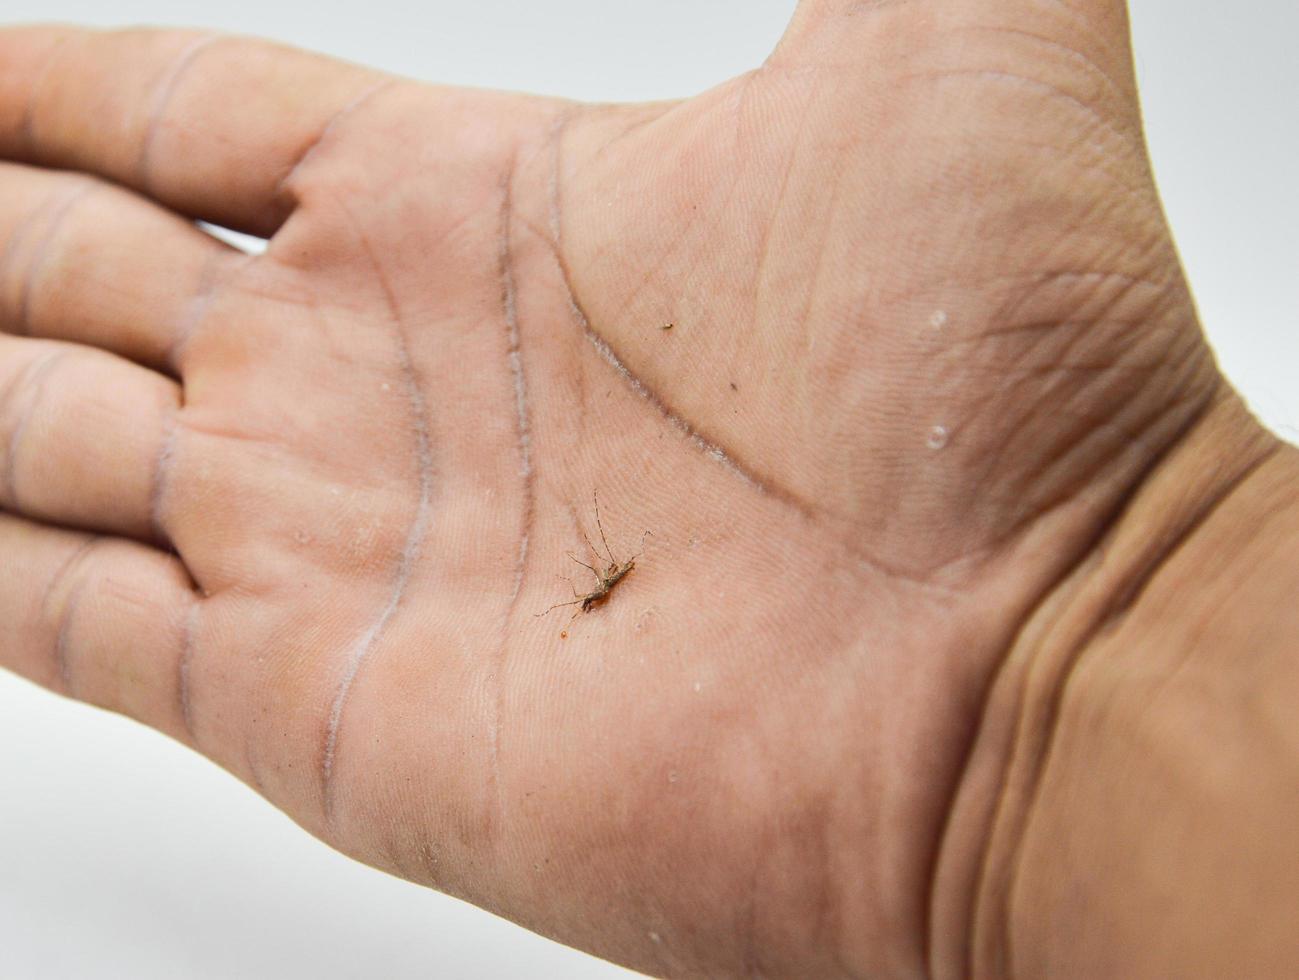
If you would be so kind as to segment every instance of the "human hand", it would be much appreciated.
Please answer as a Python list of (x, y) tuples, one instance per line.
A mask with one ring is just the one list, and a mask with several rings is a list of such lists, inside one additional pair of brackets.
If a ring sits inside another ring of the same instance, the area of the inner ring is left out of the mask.
[[(1218, 394), (1146, 172), (1121, 34), (1108, 5), (1083, 43), (1070, 16), (1037, 12), (1028, 38), (1023, 9), (986, 4), (942, 17), (904, 5), (850, 16), (810, 6), (764, 69), (687, 104), (613, 109), (425, 88), (263, 47), (170, 34), (90, 38), (10, 31), (1, 43), (0, 150), (7, 158), (112, 177), (180, 213), (274, 236), (267, 256), (247, 261), (131, 194), (32, 170), (5, 167), (6, 327), (64, 343), (4, 338), (5, 551), (3, 663), (75, 695), (132, 714), (197, 746), (333, 844), (369, 862), (454, 892), (578, 945), (657, 972), (908, 970), (923, 957), (926, 892), (942, 824), (989, 678), (1034, 602), (1082, 556), (1127, 493)], [(598, 488), (614, 555), (646, 549), (635, 571), (590, 615), (534, 615), (565, 596)], [(136, 365), (67, 345), (108, 349)]]

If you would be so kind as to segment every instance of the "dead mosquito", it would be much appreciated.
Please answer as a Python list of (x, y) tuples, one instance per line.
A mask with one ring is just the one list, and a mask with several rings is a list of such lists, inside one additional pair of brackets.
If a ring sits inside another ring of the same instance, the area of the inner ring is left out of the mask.
[[(570, 620), (574, 619), (578, 614), (589, 612), (592, 608), (605, 602), (614, 588), (634, 569), (639, 553), (622, 562), (617, 561), (613, 556), (603, 529), (599, 510), (598, 493), (593, 492), (597, 525), (605, 551), (603, 555), (594, 547), (583, 531), (583, 537), (591, 554), (596, 558), (598, 564), (604, 564), (603, 569), (584, 562), (571, 552), (566, 553), (574, 562), (591, 571), (596, 580), (596, 588), (585, 594), (579, 594), (574, 587), (574, 600), (558, 603), (535, 616), (542, 617), (559, 608), (570, 606), (578, 606)], [(642, 547), (646, 536), (652, 532), (646, 531), (642, 538)], [(607, 556), (608, 564), (604, 563)], [(562, 635), (567, 636), (567, 630)]]

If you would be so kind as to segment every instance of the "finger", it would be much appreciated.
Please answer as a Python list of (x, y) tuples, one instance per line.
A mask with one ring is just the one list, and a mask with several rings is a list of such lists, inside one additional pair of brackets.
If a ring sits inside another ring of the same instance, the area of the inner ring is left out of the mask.
[(185, 714), (180, 703), (180, 671), (187, 629), (196, 599), (185, 570), (177, 558), (137, 543), (51, 528), (0, 513), (0, 650), (0, 665), (46, 687), (134, 718), (183, 740), (187, 738)]
[(102, 32), (60, 27), (28, 27), (0, 30), (0, 157), (103, 175), (184, 213), (255, 234), (269, 235), (281, 224), (291, 207), (279, 184), (338, 115), (382, 82), (378, 73), (269, 43), (190, 31), (144, 30)]
[(0, 507), (15, 514), (56, 524), (147, 540), (166, 540), (154, 517), (160, 466), (164, 466), (169, 427), (181, 402), (180, 388), (171, 380), (118, 357), (76, 345), (0, 335)]
[(172, 352), (201, 312), (202, 304), (216, 285), (247, 259), (244, 255), (197, 229), (193, 224), (124, 190), (84, 177), (0, 163), (0, 331), (70, 341), (107, 350), (160, 371), (173, 371)]

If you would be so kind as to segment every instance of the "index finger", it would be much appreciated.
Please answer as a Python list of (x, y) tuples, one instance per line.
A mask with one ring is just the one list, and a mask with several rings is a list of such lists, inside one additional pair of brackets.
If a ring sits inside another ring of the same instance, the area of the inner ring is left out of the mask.
[(267, 42), (194, 31), (136, 29), (104, 32), (63, 27), (0, 28), (0, 158), (97, 174), (127, 186), (184, 214), (254, 234), (271, 235), (291, 211), (292, 203), (280, 190), (282, 181), (341, 113), (384, 82), (380, 73)]

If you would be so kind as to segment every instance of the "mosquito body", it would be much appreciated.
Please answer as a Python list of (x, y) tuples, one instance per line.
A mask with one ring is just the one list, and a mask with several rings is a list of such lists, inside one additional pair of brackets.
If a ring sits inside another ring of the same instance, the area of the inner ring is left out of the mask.
[(602, 572), (578, 560), (578, 563), (591, 570), (597, 579), (597, 587), (592, 591), (577, 598), (573, 604), (581, 603), (579, 612), (584, 613), (607, 600), (611, 592), (635, 567), (635, 557), (622, 564), (610, 563)]
[(613, 589), (635, 569), (638, 554), (620, 563), (613, 556), (603, 529), (599, 511), (598, 495), (594, 494), (597, 525), (604, 548), (604, 554), (600, 553), (584, 535), (589, 551), (603, 568), (597, 567), (582, 561), (569, 551), (568, 556), (575, 562), (590, 571), (596, 579), (596, 587), (586, 594), (579, 594), (574, 590), (574, 600), (558, 603), (536, 616), (545, 616), (556, 609), (571, 606), (577, 606), (571, 619), (607, 601)]

